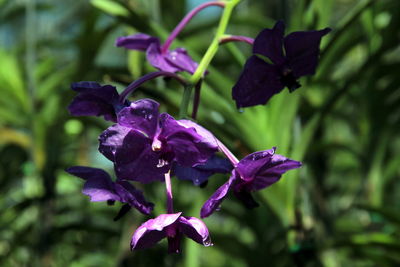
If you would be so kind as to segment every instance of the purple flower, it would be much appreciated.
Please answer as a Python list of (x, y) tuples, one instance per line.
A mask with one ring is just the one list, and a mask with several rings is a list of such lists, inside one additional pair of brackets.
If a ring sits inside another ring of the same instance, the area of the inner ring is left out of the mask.
[(233, 171), (229, 180), (224, 184), (206, 201), (201, 210), (201, 217), (204, 218), (210, 216), (220, 205), (230, 190), (233, 190), (234, 195), (246, 205), (246, 207), (251, 208), (258, 206), (252, 197), (250, 193), (268, 187), (279, 180), (286, 171), (300, 167), (302, 163), (287, 158), (281, 155), (275, 154), (275, 148), (272, 149), (253, 153), (240, 160)]
[(153, 209), (154, 204), (146, 201), (141, 191), (137, 189), (127, 181), (121, 181), (113, 182), (108, 173), (101, 169), (81, 166), (76, 166), (66, 169), (67, 172), (73, 175), (81, 178), (86, 181), (83, 188), (82, 193), (90, 197), (91, 202), (105, 201), (110, 202), (118, 201), (127, 204), (130, 206), (135, 208), (144, 214), (149, 215)]
[[(238, 108), (243, 107), (247, 107), (262, 104), (266, 104), (273, 95), (279, 93), (286, 86), (291, 92), (300, 87), (300, 85), (297, 80), (302, 76), (314, 74), (318, 63), (319, 49), (320, 42), (322, 37), (331, 31), (329, 28), (317, 31), (310, 31), (294, 32), (284, 37), (285, 24), (281, 21), (275, 24), (274, 29), (265, 29), (259, 33), (254, 42), (253, 47), (253, 55), (248, 59), (240, 76), (232, 91), (232, 96), (236, 103)], [(267, 63), (266, 57), (272, 63)]]
[(132, 237), (131, 244), (131, 250), (144, 249), (149, 248), (153, 246), (164, 238), (168, 238), (168, 253), (180, 253), (180, 243), (182, 235), (185, 235), (196, 242), (205, 246), (211, 246), (212, 244), (210, 240), (209, 232), (205, 224), (201, 220), (194, 217), (187, 217), (181, 216), (181, 212), (173, 214), (162, 214), (154, 219), (151, 219), (142, 224), (135, 232)]
[(178, 48), (174, 50), (166, 50), (162, 47), (158, 38), (147, 35), (148, 34), (140, 33), (125, 37), (119, 37), (116, 41), (116, 46), (125, 48), (133, 50), (146, 51), (147, 59), (151, 65), (158, 69), (162, 71), (171, 72), (176, 72), (185, 71), (193, 74), (197, 68), (198, 64), (188, 55), (187, 51), (183, 48)]
[(164, 174), (168, 172), (174, 162), (185, 167), (193, 167), (199, 164), (205, 163), (217, 150), (217, 144), (210, 142), (198, 133), (194, 127), (187, 127), (182, 124), (166, 113), (159, 114), (158, 110), (159, 104), (153, 100), (147, 99), (143, 99), (138, 101), (132, 102), (130, 106), (123, 109), (118, 113), (118, 124), (111, 126), (99, 136), (100, 145), (98, 150), (109, 159), (114, 162), (117, 175), (120, 179), (132, 180), (147, 183), (154, 181), (164, 181)]
[(116, 122), (116, 114), (124, 107), (129, 105), (129, 101), (125, 101), (124, 105), (119, 102), (119, 95), (115, 87), (110, 85), (106, 85), (102, 86), (96, 82), (79, 82), (71, 84), (71, 89), (78, 92), (78, 95), (74, 98), (72, 102), (68, 108), (71, 114), (75, 116), (103, 116), (107, 120)]

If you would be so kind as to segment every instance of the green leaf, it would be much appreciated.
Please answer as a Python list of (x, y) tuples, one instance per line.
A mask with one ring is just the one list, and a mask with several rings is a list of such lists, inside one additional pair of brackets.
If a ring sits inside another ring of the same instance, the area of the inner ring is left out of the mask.
[(117, 2), (110, 0), (91, 0), (90, 3), (95, 7), (99, 9), (108, 14), (115, 16), (120, 16), (127, 17), (129, 14), (129, 10), (127, 10), (124, 6)]

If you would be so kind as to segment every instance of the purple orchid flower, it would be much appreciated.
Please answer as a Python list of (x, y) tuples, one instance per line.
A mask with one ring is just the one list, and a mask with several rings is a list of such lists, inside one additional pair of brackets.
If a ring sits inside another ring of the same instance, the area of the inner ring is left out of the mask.
[[(101, 169), (81, 166), (75, 166), (67, 169), (66, 172), (83, 179), (86, 181), (83, 188), (82, 193), (90, 197), (91, 202), (107, 201), (108, 203), (118, 201), (135, 208), (144, 214), (149, 215), (153, 209), (154, 204), (146, 201), (141, 191), (136, 189), (133, 185), (126, 181), (121, 181), (113, 182), (108, 173)], [(126, 209), (124, 207), (123, 213)]]
[(208, 230), (205, 224), (201, 220), (194, 217), (187, 217), (181, 216), (181, 212), (173, 214), (162, 214), (154, 219), (151, 219), (142, 224), (135, 232), (132, 237), (131, 244), (131, 250), (145, 249), (153, 246), (164, 238), (168, 238), (168, 253), (180, 253), (180, 242), (183, 234), (196, 242), (205, 246), (212, 246)]
[(118, 123), (110, 127), (100, 135), (99, 140), (100, 142), (99, 151), (109, 159), (114, 162), (117, 178), (138, 181), (144, 183), (164, 180), (164, 174), (168, 172), (174, 162), (185, 167), (193, 167), (199, 164), (203, 164), (217, 151), (217, 147), (216, 143), (209, 142), (206, 138), (200, 135), (194, 127), (188, 127), (175, 119), (166, 113), (159, 114), (158, 108), (159, 104), (153, 100), (147, 99), (143, 99), (138, 101), (132, 102), (130, 106), (122, 109), (118, 114)]
[[(253, 48), (253, 55), (248, 59), (240, 76), (232, 91), (232, 96), (236, 103), (238, 108), (243, 107), (247, 107), (262, 104), (266, 104), (271, 97), (281, 91), (286, 87), (292, 92), (301, 86), (297, 80), (303, 76), (314, 74), (318, 63), (320, 41), (322, 37), (332, 30), (328, 28), (317, 31), (308, 31), (294, 32), (284, 37), (285, 24), (279, 20), (275, 25), (273, 29), (265, 29), (258, 34), (254, 41)], [(264, 58), (270, 60), (272, 64), (267, 62)]]
[(138, 33), (130, 36), (124, 37), (119, 37), (116, 41), (116, 47), (122, 47), (133, 50), (146, 51), (146, 55), (147, 59), (151, 65), (158, 69), (162, 71), (171, 72), (176, 72), (185, 71), (193, 74), (197, 68), (198, 64), (188, 55), (187, 51), (183, 48), (178, 48), (174, 50), (165, 49), (161, 44), (159, 39), (142, 33)]
[(119, 101), (119, 95), (115, 87), (110, 85), (106, 85), (102, 86), (96, 82), (90, 82), (84, 81), (84, 82), (71, 83), (71, 89), (78, 92), (78, 95), (74, 98), (72, 102), (68, 108), (71, 114), (75, 116), (104, 116), (105, 120), (116, 122), (116, 114), (124, 107), (129, 105), (129, 101), (125, 100), (123, 104)]
[(258, 206), (252, 197), (250, 193), (269, 187), (280, 179), (283, 174), (289, 170), (301, 167), (301, 163), (287, 158), (281, 155), (275, 154), (275, 147), (272, 149), (253, 153), (247, 156), (238, 162), (229, 180), (224, 184), (206, 201), (201, 210), (201, 219), (210, 216), (220, 205), (225, 198), (229, 191), (233, 191), (234, 195), (246, 205), (246, 207), (251, 208)]

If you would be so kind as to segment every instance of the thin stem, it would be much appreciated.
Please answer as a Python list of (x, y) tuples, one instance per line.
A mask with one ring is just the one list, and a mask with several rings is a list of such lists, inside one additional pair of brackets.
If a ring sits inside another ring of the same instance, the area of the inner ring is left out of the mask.
[(160, 52), (164, 53), (167, 51), (173, 41), (177, 36), (183, 29), (191, 20), (192, 18), (202, 10), (210, 6), (216, 6), (223, 7), (225, 6), (225, 2), (218, 1), (215, 1), (211, 2), (207, 2), (200, 5), (195, 8), (188, 13), (175, 28), (171, 33), (163, 45)]
[(221, 141), (216, 138), (215, 138), (218, 145), (219, 150), (226, 155), (226, 157), (230, 160), (234, 167), (239, 163), (239, 161), (236, 157)]
[(181, 119), (186, 117), (187, 112), (190, 100), (191, 93), (193, 86), (194, 85), (189, 84), (185, 86), (184, 91), (182, 98), (181, 105), (179, 111), (179, 118)]
[(193, 119), (195, 120), (197, 116), (197, 113), (200, 102), (200, 98), (201, 88), (202, 80), (200, 80), (195, 86), (195, 91), (193, 103), (192, 118)]
[(134, 81), (126, 87), (126, 88), (121, 94), (119, 99), (120, 103), (124, 103), (124, 102), (128, 95), (135, 91), (138, 87), (149, 80), (153, 79), (160, 76), (169, 77), (176, 79), (178, 81), (184, 86), (187, 84), (185, 80), (176, 74), (171, 72), (160, 71), (158, 72), (153, 72), (145, 75)]
[(219, 40), (219, 44), (222, 44), (230, 42), (244, 42), (248, 44), (253, 45), (254, 41), (254, 39), (249, 37), (243, 36), (229, 35), (225, 35)]
[(171, 213), (175, 212), (173, 210), (173, 198), (172, 189), (171, 185), (170, 172), (166, 173), (165, 174), (165, 183), (166, 187), (167, 205), (167, 213), (171, 214)]
[(232, 0), (226, 4), (215, 36), (211, 44), (206, 52), (194, 74), (192, 76), (190, 80), (195, 85), (201, 78), (211, 61), (216, 53), (218, 49), (220, 39), (223, 37), (227, 27), (233, 8), (241, 1), (239, 0)]

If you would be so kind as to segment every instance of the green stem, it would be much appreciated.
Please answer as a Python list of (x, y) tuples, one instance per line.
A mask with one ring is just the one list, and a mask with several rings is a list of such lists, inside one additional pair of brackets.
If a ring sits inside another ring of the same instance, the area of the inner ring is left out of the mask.
[(191, 85), (186, 87), (183, 95), (179, 112), (179, 117), (182, 118), (186, 116), (190, 100), (191, 92), (194, 84), (197, 84), (202, 77), (210, 63), (213, 58), (218, 50), (219, 46), (219, 41), (224, 35), (233, 9), (241, 0), (232, 0), (226, 3), (225, 7), (220, 20), (215, 36), (205, 54), (199, 64), (194, 74), (191, 76), (190, 81)]
[(190, 79), (191, 83), (196, 84), (200, 79), (218, 50), (219, 44), (220, 39), (224, 36), (233, 8), (241, 1), (239, 0), (233, 0), (228, 2), (225, 7), (221, 17), (220, 22), (218, 26), (217, 31), (212, 42), (201, 61), (198, 67), (195, 72)]
[(189, 104), (191, 95), (191, 93), (193, 86), (194, 85), (190, 84), (184, 87), (184, 90), (182, 98), (181, 105), (179, 111), (179, 118), (181, 119), (186, 117)]

